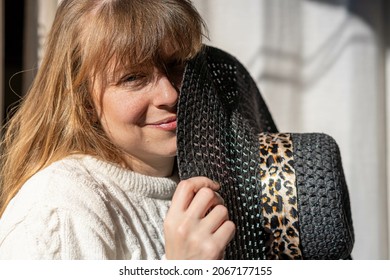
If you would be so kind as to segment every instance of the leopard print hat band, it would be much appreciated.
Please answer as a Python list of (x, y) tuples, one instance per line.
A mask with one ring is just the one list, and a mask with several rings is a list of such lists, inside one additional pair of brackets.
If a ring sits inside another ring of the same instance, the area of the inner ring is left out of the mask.
[(262, 207), (265, 235), (265, 253), (267, 259), (345, 259), (349, 258), (353, 247), (354, 237), (348, 191), (345, 181), (338, 147), (333, 138), (325, 134), (315, 133), (298, 134), (294, 133), (259, 133)]
[(236, 233), (225, 254), (226, 259), (333, 259), (348, 258), (353, 246), (353, 232), (348, 193), (343, 174), (340, 155), (335, 140), (324, 134), (308, 134), (278, 133), (269, 111), (255, 83), (246, 70), (234, 57), (216, 48), (205, 46), (203, 51), (195, 58), (188, 62), (185, 72), (178, 105), (177, 152), (179, 175), (181, 179), (197, 176), (206, 176), (220, 183), (221, 187), (220, 193), (229, 211), (229, 215), (237, 227)]

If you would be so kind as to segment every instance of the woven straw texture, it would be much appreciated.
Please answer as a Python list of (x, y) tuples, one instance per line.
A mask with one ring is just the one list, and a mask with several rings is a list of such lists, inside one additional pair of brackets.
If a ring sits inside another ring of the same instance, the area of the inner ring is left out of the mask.
[(292, 138), (294, 147), (294, 166), (296, 174), (298, 197), (298, 209), (300, 225), (301, 245), (304, 259), (343, 259), (348, 258), (353, 248), (354, 238), (349, 196), (347, 186), (345, 181), (339, 149), (333, 138), (325, 134), (307, 133), (305, 134), (292, 134)]
[[(220, 183), (221, 187), (220, 193), (229, 211), (229, 216), (236, 225), (237, 229), (234, 238), (227, 247), (225, 258), (250, 260), (266, 258), (264, 222), (261, 204), (261, 189), (258, 133), (263, 132), (278, 132), (266, 105), (259, 92), (254, 81), (246, 70), (235, 58), (220, 50), (205, 46), (204, 51), (187, 64), (178, 105), (177, 152), (179, 175), (182, 180), (195, 176), (206, 176)], [(345, 185), (339, 156), (334, 160), (323, 163), (320, 155), (325, 151), (317, 149), (318, 145), (329, 145), (320, 137), (310, 137), (293, 133), (292, 137), (296, 149), (295, 166), (298, 189), (298, 212), (301, 229), (300, 235), (303, 259), (324, 259), (343, 258), (349, 254), (353, 241), (352, 228), (345, 228), (346, 224), (351, 225), (348, 194), (345, 187), (332, 186), (332, 180)], [(308, 169), (314, 170), (312, 173), (322, 172), (325, 167), (330, 169), (323, 175), (311, 174)], [(311, 162), (320, 162), (317, 167)], [(338, 241), (342, 231), (342, 241)], [(333, 156), (334, 148), (329, 155)]]
[(243, 66), (234, 58), (215, 48), (206, 47), (201, 55), (188, 63), (182, 87), (178, 108), (178, 163), (180, 179), (184, 179), (196, 176), (207, 176), (221, 184), (221, 194), (237, 227), (235, 238), (228, 247), (225, 255), (226, 259), (264, 259), (263, 247), (260, 201), (259, 176), (256, 155), (258, 151), (255, 139), (256, 132), (265, 131), (276, 131), (276, 127), (266, 106), (254, 82)]

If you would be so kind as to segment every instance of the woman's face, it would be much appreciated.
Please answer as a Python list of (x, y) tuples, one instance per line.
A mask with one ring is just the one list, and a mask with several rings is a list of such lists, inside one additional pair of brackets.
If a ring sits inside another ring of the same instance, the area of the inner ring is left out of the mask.
[(112, 142), (123, 151), (128, 166), (133, 170), (140, 173), (153, 176), (171, 176), (176, 153), (176, 106), (178, 99), (178, 85), (174, 82), (181, 82), (184, 67), (179, 65), (167, 65), (169, 74), (164, 73), (154, 66), (152, 73), (134, 72), (130, 70), (124, 71), (114, 79), (108, 78), (108, 83), (104, 90), (94, 89), (94, 100), (102, 127)]

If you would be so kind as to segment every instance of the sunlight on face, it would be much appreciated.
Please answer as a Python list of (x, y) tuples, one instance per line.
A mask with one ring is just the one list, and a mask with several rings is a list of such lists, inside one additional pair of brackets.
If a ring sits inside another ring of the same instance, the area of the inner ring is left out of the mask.
[[(108, 74), (104, 77), (98, 77), (93, 90), (93, 98), (98, 113), (98, 117), (104, 130), (111, 141), (122, 150), (128, 167), (137, 172), (154, 176), (171, 176), (176, 153), (176, 106), (178, 99), (178, 93), (184, 70), (184, 64), (176, 61), (173, 51), (162, 57), (162, 66), (142, 69), (127, 68), (123, 67), (114, 74)], [(105, 86), (97, 86), (105, 84)]]

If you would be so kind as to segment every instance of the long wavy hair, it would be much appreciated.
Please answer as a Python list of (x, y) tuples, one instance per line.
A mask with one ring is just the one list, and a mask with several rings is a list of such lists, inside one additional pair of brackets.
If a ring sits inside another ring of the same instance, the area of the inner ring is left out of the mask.
[(188, 60), (201, 50), (203, 33), (205, 29), (203, 21), (189, 0), (63, 0), (59, 6), (45, 48), (45, 53), (39, 69), (31, 87), (12, 118), (6, 125), (1, 148), (1, 171), (0, 215), (25, 182), (37, 172), (55, 161), (72, 154), (89, 154), (112, 162), (123, 163), (120, 151), (111, 143), (100, 126), (93, 117), (95, 110), (90, 89), (97, 75), (105, 75), (114, 60), (114, 67), (151, 65), (157, 63), (166, 43), (175, 48), (178, 59)]

